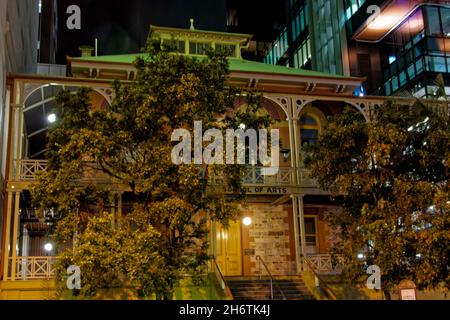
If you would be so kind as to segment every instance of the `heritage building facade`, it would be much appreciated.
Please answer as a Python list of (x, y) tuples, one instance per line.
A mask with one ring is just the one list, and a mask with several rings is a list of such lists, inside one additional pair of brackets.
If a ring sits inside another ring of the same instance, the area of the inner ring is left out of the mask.
[[(211, 223), (211, 254), (215, 256), (222, 274), (226, 276), (250, 276), (261, 274), (260, 260), (264, 261), (273, 275), (297, 275), (303, 268), (302, 257), (307, 255), (317, 272), (338, 272), (331, 264), (330, 251), (338, 235), (325, 224), (324, 215), (339, 210), (326, 192), (320, 189), (303, 165), (303, 145), (316, 142), (329, 116), (339, 114), (345, 106), (351, 106), (370, 122), (372, 108), (383, 103), (382, 98), (354, 96), (354, 91), (361, 86), (364, 79), (333, 75), (317, 72), (249, 61), (241, 59), (241, 49), (248, 45), (251, 37), (247, 35), (159, 27), (151, 26), (151, 33), (163, 39), (177, 39), (180, 53), (196, 57), (201, 56), (206, 46), (230, 48), (230, 84), (260, 91), (264, 96), (263, 106), (275, 122), (273, 127), (280, 130), (282, 146), (279, 172), (273, 176), (262, 176), (258, 166), (250, 166), (244, 181), (248, 196), (248, 205), (243, 211), (241, 217), (227, 229)], [(56, 254), (47, 248), (49, 225), (52, 217), (55, 213), (48, 209), (45, 221), (37, 219), (36, 210), (31, 207), (29, 189), (39, 172), (46, 169), (47, 163), (45, 157), (46, 135), (50, 122), (54, 121), (55, 95), (63, 88), (74, 91), (83, 86), (92, 88), (91, 101), (93, 107), (107, 107), (114, 98), (112, 80), (133, 80), (137, 75), (132, 63), (138, 55), (119, 55), (115, 56), (100, 56), (68, 57), (68, 77), (54, 77), (10, 74), (7, 85), (12, 95), (8, 106), (11, 116), (8, 125), (8, 141), (6, 171), (6, 205), (3, 214), (5, 221), (2, 245), (0, 295), (7, 298), (36, 298), (44, 280), (54, 277), (52, 265)], [(121, 215), (128, 202), (126, 190), (118, 191), (114, 211)], [(243, 105), (245, 100), (236, 99), (236, 107)]]

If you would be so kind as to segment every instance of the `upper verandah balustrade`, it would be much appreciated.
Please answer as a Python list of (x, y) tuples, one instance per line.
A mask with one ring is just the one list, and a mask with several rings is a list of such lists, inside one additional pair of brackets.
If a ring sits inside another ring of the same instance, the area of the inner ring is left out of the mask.
[[(280, 167), (275, 175), (263, 175), (261, 170), (265, 167), (257, 166), (248, 166), (243, 181), (244, 186), (278, 186), (293, 187), (297, 186), (301, 187), (316, 188), (317, 184), (315, 180), (311, 178), (308, 169), (285, 167)], [(13, 172), (12, 182), (20, 182), (31, 183), (37, 180), (39, 173), (47, 171), (48, 165), (48, 161), (44, 160), (16, 160)], [(85, 182), (114, 183), (114, 180), (101, 172), (96, 172), (91, 166), (87, 166), (88, 168), (80, 181)], [(220, 184), (218, 177), (210, 177), (211, 184)]]

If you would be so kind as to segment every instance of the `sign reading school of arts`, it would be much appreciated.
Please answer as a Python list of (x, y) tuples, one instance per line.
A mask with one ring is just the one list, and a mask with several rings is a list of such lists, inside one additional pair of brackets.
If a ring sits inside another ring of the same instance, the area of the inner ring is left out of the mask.
[(266, 187), (262, 186), (260, 187), (243, 187), (244, 191), (248, 194), (263, 194), (268, 195), (272, 194), (277, 195), (281, 195), (288, 194), (289, 189), (286, 187)]

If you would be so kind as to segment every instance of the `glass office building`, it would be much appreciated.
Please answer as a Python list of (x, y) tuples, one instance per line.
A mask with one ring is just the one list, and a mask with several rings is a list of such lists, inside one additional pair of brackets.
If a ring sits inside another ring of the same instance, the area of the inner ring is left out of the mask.
[[(438, 75), (442, 74), (450, 95), (450, 1), (363, 0), (318, 0), (314, 1), (304, 0), (287, 0), (289, 22), (285, 31), (266, 55), (265, 63), (286, 65), (297, 68), (303, 68), (326, 72), (367, 78), (363, 91), (373, 95), (392, 95), (410, 93), (418, 97), (428, 97), (436, 92), (435, 82)], [(379, 8), (379, 14), (373, 15), (375, 6)]]
[(287, 12), (287, 26), (266, 52), (264, 60), (265, 63), (282, 65), (291, 67), (311, 69), (311, 59), (312, 53), (309, 22), (310, 22), (309, 11), (309, 1), (303, 0), (286, 0)]
[(298, 68), (313, 69), (319, 71), (335, 74), (344, 74), (344, 69), (342, 53), (345, 35), (343, 32), (345, 24), (344, 9), (342, 0), (333, 1), (325, 0), (286, 0), (287, 16), (287, 25), (284, 31), (273, 44), (267, 53), (264, 61), (267, 63), (283, 65)]
[(405, 90), (412, 92), (415, 96), (422, 97), (433, 96), (437, 89), (435, 83), (438, 74), (442, 74), (447, 85), (450, 85), (450, 8), (433, 5), (427, 5), (418, 8), (394, 31), (389, 34), (380, 44), (386, 49), (381, 52), (381, 58), (383, 69), (383, 85), (379, 88), (380, 94), (389, 95)]

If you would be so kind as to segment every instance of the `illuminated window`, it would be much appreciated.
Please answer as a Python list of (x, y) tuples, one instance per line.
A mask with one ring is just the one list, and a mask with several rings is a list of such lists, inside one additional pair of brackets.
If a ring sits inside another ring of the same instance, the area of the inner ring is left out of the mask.
[(168, 50), (172, 52), (185, 53), (185, 41), (171, 40), (164, 40), (163, 42), (163, 46), (165, 46)]
[(211, 43), (205, 42), (190, 42), (189, 45), (189, 50), (190, 54), (203, 55), (205, 55), (207, 51), (207, 50), (211, 48)]
[(264, 58), (264, 63), (277, 64), (279, 61), (289, 48), (289, 44), (287, 38), (287, 29), (285, 28), (283, 32), (281, 34), (273, 44)]
[(225, 51), (226, 55), (230, 57), (236, 57), (236, 45), (230, 44), (216, 44), (215, 46), (216, 50), (221, 51)]
[(441, 15), (442, 25), (443, 31), (445, 36), (450, 37), (450, 8), (441, 8), (440, 11), (441, 11)]
[(437, 7), (426, 7), (425, 9), (427, 20), (427, 34), (433, 36), (440, 36), (441, 34), (440, 22), (439, 13), (439, 8)]
[(366, 1), (367, 0), (345, 0), (346, 15), (346, 19), (349, 20), (359, 9)]

